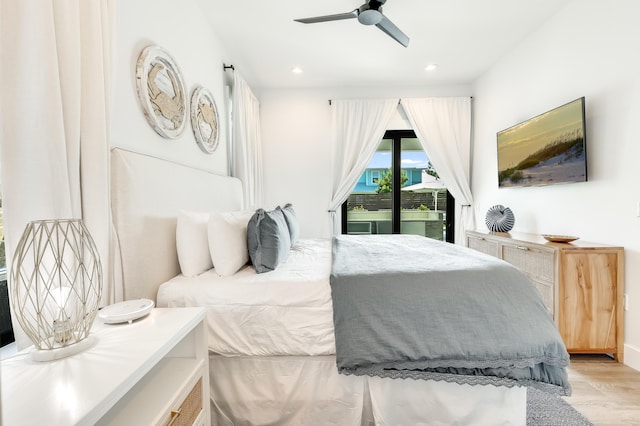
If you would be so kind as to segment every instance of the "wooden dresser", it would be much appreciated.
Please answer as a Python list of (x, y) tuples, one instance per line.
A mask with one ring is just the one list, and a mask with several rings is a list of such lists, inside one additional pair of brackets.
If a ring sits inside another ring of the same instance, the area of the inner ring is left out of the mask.
[(623, 362), (624, 338), (624, 318), (623, 305), (624, 283), (624, 249), (620, 247), (586, 242), (579, 240), (569, 243), (553, 243), (536, 234), (516, 233), (497, 233), (477, 231), (468, 231), (466, 235), (466, 245), (471, 248), (507, 261), (524, 272), (539, 290), (551, 314), (570, 353), (609, 353), (619, 362)]

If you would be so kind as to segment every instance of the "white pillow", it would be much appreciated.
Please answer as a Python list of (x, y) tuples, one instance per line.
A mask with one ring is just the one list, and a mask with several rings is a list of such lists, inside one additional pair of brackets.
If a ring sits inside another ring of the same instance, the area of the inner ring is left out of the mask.
[(208, 224), (208, 241), (211, 258), (216, 272), (222, 276), (230, 276), (234, 274), (248, 262), (249, 258), (247, 243), (247, 225), (254, 211), (237, 211), (233, 212), (211, 212)]
[(180, 211), (177, 217), (176, 234), (176, 241), (178, 260), (183, 276), (191, 277), (202, 273), (212, 268), (213, 266), (209, 249), (207, 227), (210, 213), (184, 211)]

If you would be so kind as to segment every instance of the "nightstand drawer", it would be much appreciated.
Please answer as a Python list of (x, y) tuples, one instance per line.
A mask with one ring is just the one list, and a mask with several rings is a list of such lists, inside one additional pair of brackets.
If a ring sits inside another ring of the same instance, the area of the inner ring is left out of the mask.
[(202, 399), (203, 386), (202, 379), (199, 379), (187, 396), (181, 405), (177, 410), (173, 410), (171, 414), (171, 421), (167, 424), (170, 426), (193, 426), (203, 409), (202, 403), (203, 397)]

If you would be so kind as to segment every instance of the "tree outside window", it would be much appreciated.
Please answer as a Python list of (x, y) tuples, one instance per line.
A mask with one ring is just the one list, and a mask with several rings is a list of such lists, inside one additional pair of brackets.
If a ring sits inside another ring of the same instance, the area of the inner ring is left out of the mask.
[[(388, 169), (383, 175), (377, 182), (378, 186), (375, 191), (377, 193), (391, 193), (393, 186), (393, 174), (392, 169)], [(404, 187), (406, 183), (409, 179), (405, 171), (401, 171), (401, 182), (399, 186)]]

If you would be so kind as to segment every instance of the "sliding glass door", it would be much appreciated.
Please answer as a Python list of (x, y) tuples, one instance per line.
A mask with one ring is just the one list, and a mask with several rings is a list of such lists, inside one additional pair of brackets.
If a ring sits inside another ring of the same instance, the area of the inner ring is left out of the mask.
[(428, 159), (413, 131), (387, 131), (371, 161), (347, 200), (343, 205), (342, 225), (343, 233), (354, 234), (410, 234), (421, 235), (440, 240), (453, 241), (453, 214), (447, 214), (448, 207), (454, 205), (451, 198)]

